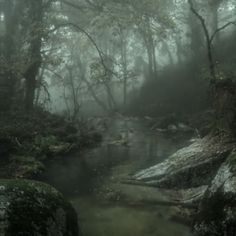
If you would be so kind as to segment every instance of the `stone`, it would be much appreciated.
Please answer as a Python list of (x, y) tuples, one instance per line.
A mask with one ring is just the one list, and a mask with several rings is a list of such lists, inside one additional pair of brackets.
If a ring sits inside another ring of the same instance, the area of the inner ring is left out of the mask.
[(208, 188), (204, 196), (199, 208), (198, 213), (195, 220), (194, 230), (196, 235), (201, 236), (209, 236), (207, 235), (216, 236), (236, 236), (236, 172), (232, 167), (229, 160), (234, 156), (235, 158), (236, 154), (234, 153), (229, 156), (227, 161), (222, 164), (215, 177)]
[(46, 184), (39, 182), (27, 180), (0, 180), (0, 236), (32, 235), (43, 236), (78, 236), (78, 226), (77, 215), (71, 204), (65, 200), (62, 194), (52, 187)]
[(207, 137), (208, 138), (200, 139), (190, 145), (179, 150), (172, 155), (163, 162), (134, 174), (133, 179), (135, 180), (144, 182), (152, 186), (164, 188), (172, 188), (176, 189), (187, 188), (195, 188), (204, 185), (208, 185), (214, 177), (222, 163), (224, 162), (228, 155), (232, 147), (224, 145), (226, 146), (222, 150), (222, 145), (218, 144), (216, 139), (211, 140)]

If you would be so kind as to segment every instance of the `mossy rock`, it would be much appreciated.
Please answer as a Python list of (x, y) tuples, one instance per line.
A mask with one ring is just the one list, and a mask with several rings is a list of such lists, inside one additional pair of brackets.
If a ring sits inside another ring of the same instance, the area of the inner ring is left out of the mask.
[(22, 235), (27, 236), (74, 236), (78, 236), (78, 225), (76, 213), (71, 204), (65, 200), (62, 194), (52, 187), (46, 184), (40, 182), (25, 180), (0, 180), (0, 231), (1, 235), (12, 236)]
[(229, 157), (225, 163), (223, 163), (214, 179), (211, 184), (208, 188), (200, 205), (198, 213), (196, 215), (194, 225), (195, 232), (197, 236), (236, 236), (236, 176), (235, 167), (232, 168), (232, 165), (235, 165), (235, 153), (233, 152)]
[(236, 205), (235, 194), (230, 193), (226, 194), (222, 189), (218, 189), (213, 195), (209, 197), (204, 199), (204, 200), (201, 204), (201, 210), (197, 216), (194, 227), (196, 236), (236, 236)]

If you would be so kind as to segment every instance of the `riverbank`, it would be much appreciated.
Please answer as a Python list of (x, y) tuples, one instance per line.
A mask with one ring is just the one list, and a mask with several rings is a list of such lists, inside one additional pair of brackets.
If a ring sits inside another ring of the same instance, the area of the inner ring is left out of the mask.
[(43, 180), (60, 190), (72, 203), (78, 214), (81, 231), (84, 235), (91, 236), (114, 235), (114, 236), (127, 235), (144, 236), (153, 236), (157, 235), (162, 236), (191, 236), (190, 230), (180, 213), (183, 212), (181, 207), (177, 201), (180, 196), (178, 192), (164, 191), (146, 186), (133, 186), (121, 183), (123, 180), (137, 171), (147, 167), (157, 162), (161, 162), (177, 150), (189, 143), (189, 135), (186, 136), (178, 134), (178, 139), (170, 139), (170, 134), (152, 130), (149, 124), (149, 119), (145, 118), (140, 119), (133, 117), (117, 117), (112, 119), (108, 120), (108, 128), (104, 134), (103, 142), (99, 146), (73, 155), (50, 164), (45, 172)]
[(44, 162), (51, 159), (64, 157), (66, 155), (72, 152), (80, 150), (102, 140), (101, 136), (96, 130), (84, 123), (74, 123), (66, 121), (65, 119), (61, 117), (42, 110), (36, 110), (28, 114), (22, 111), (14, 111), (2, 113), (0, 115), (0, 151), (1, 161), (0, 178), (35, 178), (41, 174), (45, 169)]
[[(121, 116), (90, 119), (92, 126), (82, 128), (77, 125), (68, 122), (57, 116), (45, 112), (32, 114), (30, 121), (27, 115), (13, 114), (1, 118), (4, 129), (1, 129), (1, 137), (12, 145), (3, 145), (1, 156), (5, 152), (6, 158), (3, 163), (1, 173), (9, 178), (34, 178), (41, 175), (41, 180), (50, 184), (60, 190), (72, 203), (78, 214), (81, 227), (87, 236), (103, 235), (104, 231), (109, 235), (125, 235), (129, 234), (154, 236), (191, 235), (189, 226), (194, 225), (195, 230), (205, 236), (204, 232), (209, 232), (208, 218), (215, 218), (206, 211), (210, 199), (218, 199), (218, 192), (211, 194), (213, 185), (220, 189), (223, 180), (232, 191), (235, 181), (229, 183), (228, 176), (234, 180), (234, 173), (231, 169), (235, 164), (235, 158), (229, 158), (230, 153), (235, 149), (235, 141), (225, 136), (210, 135), (203, 137), (205, 131), (209, 129), (209, 123), (191, 117), (183, 119), (177, 119), (173, 116), (161, 118), (144, 117), (142, 118)], [(221, 201), (226, 202), (224, 206), (220, 205), (220, 212), (230, 212), (234, 204), (233, 198), (227, 194), (220, 194)], [(89, 127), (96, 127), (103, 135), (103, 140), (99, 146), (80, 152), (86, 147), (98, 141), (100, 137), (94, 129)], [(216, 205), (212, 204), (212, 209), (217, 209), (219, 202), (214, 200)], [(8, 130), (8, 135), (3, 136), (4, 130)], [(221, 215), (220, 220), (227, 219)], [(136, 229), (134, 225), (141, 226)], [(207, 116), (202, 117), (207, 120)], [(10, 133), (8, 128), (12, 129)], [(138, 217), (133, 220), (134, 216)]]

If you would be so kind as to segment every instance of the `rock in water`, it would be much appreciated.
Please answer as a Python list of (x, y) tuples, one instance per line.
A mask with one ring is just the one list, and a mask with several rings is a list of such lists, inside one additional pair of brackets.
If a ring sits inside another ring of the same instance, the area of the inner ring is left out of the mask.
[(0, 180), (0, 236), (16, 236), (18, 235), (31, 236), (35, 235), (40, 236), (78, 236), (78, 225), (76, 213), (71, 204), (65, 200), (62, 194), (52, 187), (46, 184), (40, 182), (25, 180)]
[(236, 236), (236, 172), (234, 168), (235, 163), (231, 164), (231, 160), (235, 161), (236, 153), (230, 155), (229, 159), (222, 165), (214, 179), (206, 192), (202, 202), (199, 208), (194, 227), (196, 235), (201, 236)]
[(206, 137), (206, 138), (198, 140), (190, 145), (179, 150), (172, 155), (163, 162), (149, 168), (141, 171), (135, 174), (132, 178), (138, 181), (144, 182), (150, 185), (163, 188), (179, 189), (184, 188), (193, 188), (198, 187), (204, 185), (208, 185), (214, 177), (222, 163), (224, 162), (232, 148), (230, 145), (224, 145), (223, 149), (216, 139), (210, 140)]

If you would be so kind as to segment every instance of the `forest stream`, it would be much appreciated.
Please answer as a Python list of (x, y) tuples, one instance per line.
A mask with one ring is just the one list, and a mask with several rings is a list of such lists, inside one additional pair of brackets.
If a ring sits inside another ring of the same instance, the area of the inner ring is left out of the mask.
[(187, 138), (177, 139), (157, 132), (150, 129), (146, 124), (145, 120), (133, 118), (117, 118), (110, 121), (109, 126), (104, 135), (103, 142), (98, 146), (80, 153), (75, 154), (70, 157), (64, 157), (58, 161), (50, 163), (43, 178), (49, 183), (54, 186), (64, 194), (72, 203), (78, 214), (80, 229), (83, 236), (191, 236), (189, 227), (172, 219), (178, 209), (174, 204), (168, 204), (166, 193), (150, 187), (129, 185), (122, 183), (122, 180), (139, 170), (150, 166), (164, 160), (168, 156), (187, 143)]
[(236, 236), (236, 41), (236, 0), (188, 0), (184, 1), (158, 0), (21, 0), (0, 0), (0, 236), (34, 235), (41, 236), (228, 236)]

